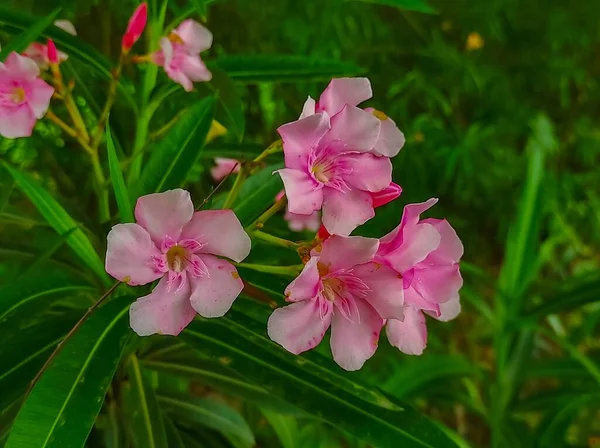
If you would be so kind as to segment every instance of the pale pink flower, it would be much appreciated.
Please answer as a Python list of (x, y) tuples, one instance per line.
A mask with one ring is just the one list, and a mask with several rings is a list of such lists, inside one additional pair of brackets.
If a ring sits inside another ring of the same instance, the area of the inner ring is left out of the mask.
[(178, 335), (192, 320), (197, 313), (206, 318), (224, 316), (243, 288), (243, 283), (233, 265), (220, 257), (226, 257), (238, 262), (242, 261), (250, 252), (250, 240), (232, 210), (210, 210), (195, 212), (189, 193), (181, 188), (138, 198), (135, 210), (136, 223), (118, 224), (109, 232), (106, 260), (106, 271), (115, 278), (130, 285), (144, 285), (160, 278), (160, 282), (149, 295), (140, 298), (130, 307), (130, 325), (140, 337), (156, 333)]
[(240, 162), (234, 159), (224, 158), (214, 158), (215, 166), (210, 169), (211, 177), (217, 182), (221, 181), (224, 178), (231, 173), (239, 173), (240, 169)]
[(286, 168), (279, 170), (289, 202), (289, 212), (308, 216), (315, 211), (322, 209), (323, 224), (331, 234), (348, 235), (359, 225), (363, 224), (374, 216), (373, 200), (370, 194), (384, 190), (391, 184), (392, 165), (388, 157), (378, 156), (370, 152), (378, 138), (381, 125), (380, 120), (352, 105), (345, 105), (342, 110), (332, 117), (325, 112), (317, 113), (280, 127), (278, 131), (282, 138)]
[(31, 135), (34, 126), (38, 119), (42, 118), (48, 109), (54, 89), (39, 77), (40, 71), (35, 62), (28, 58), (13, 52), (8, 55), (4, 63), (0, 63), (0, 135), (7, 138), (27, 137)]
[(191, 19), (186, 19), (167, 37), (163, 37), (160, 42), (161, 49), (153, 54), (153, 62), (163, 67), (169, 78), (182, 85), (186, 91), (192, 91), (194, 81), (208, 81), (212, 80), (212, 75), (198, 54), (212, 47), (213, 34), (201, 24)]
[[(49, 51), (48, 45), (36, 42), (33, 42), (27, 47), (23, 53), (23, 55), (33, 60), (38, 65), (41, 70), (47, 70), (50, 64)], [(58, 20), (54, 22), (55, 26), (72, 35), (76, 35), (77, 34), (74, 26), (69, 20)], [(63, 62), (68, 59), (68, 55), (62, 51), (57, 51), (58, 62)]]
[(301, 273), (285, 290), (286, 300), (292, 304), (275, 310), (268, 320), (268, 336), (293, 354), (298, 354), (311, 349), (319, 344), (327, 330), (331, 325), (331, 349), (335, 362), (347, 370), (358, 370), (376, 351), (380, 332), (385, 319), (403, 319), (403, 297), (402, 280), (395, 271), (372, 260), (378, 248), (378, 240), (369, 238), (333, 236), (311, 251), (311, 257)]
[(459, 261), (463, 254), (463, 246), (455, 231), (446, 220), (432, 218), (421, 220), (419, 215), (437, 203), (437, 199), (431, 199), (426, 202), (417, 204), (410, 204), (405, 207), (400, 225), (390, 233), (381, 239), (376, 259), (401, 274), (403, 281), (405, 309), (405, 320), (388, 320), (386, 328), (389, 342), (405, 353), (420, 355), (427, 344), (427, 333), (424, 312), (441, 321), (447, 321), (457, 316), (460, 311), (459, 291), (462, 286), (462, 279), (459, 269)]
[(128, 24), (126, 31), (122, 39), (122, 47), (124, 52), (128, 52), (137, 41), (141, 35), (142, 35), (147, 23), (147, 14), (148, 6), (146, 1), (138, 6), (130, 18)]
[[(373, 97), (370, 81), (366, 78), (333, 78), (316, 103), (310, 96), (305, 103), (300, 119), (321, 112), (325, 112), (331, 116), (338, 114), (346, 105), (355, 106)], [(374, 154), (390, 157), (396, 156), (405, 143), (405, 138), (403, 134), (398, 128), (393, 120), (383, 113), (372, 108), (367, 108), (363, 111), (373, 115), (382, 121), (378, 138), (372, 149)]]

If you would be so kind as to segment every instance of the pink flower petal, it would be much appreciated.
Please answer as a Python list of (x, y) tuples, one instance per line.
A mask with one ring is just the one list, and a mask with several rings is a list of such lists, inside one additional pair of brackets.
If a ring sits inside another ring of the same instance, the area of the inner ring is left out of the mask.
[(445, 220), (431, 218), (421, 221), (430, 224), (440, 233), (441, 241), (436, 251), (432, 252), (425, 261), (426, 264), (441, 264), (454, 263), (458, 262), (463, 255), (464, 251), (464, 248), (462, 243), (452, 226)]
[(412, 285), (404, 289), (404, 301), (405, 305), (409, 305), (415, 309), (424, 311), (436, 318), (440, 316), (440, 304), (428, 302)]
[(378, 240), (374, 238), (368, 238), (357, 236), (346, 237), (334, 235), (311, 251), (311, 257), (320, 257), (320, 262), (324, 265), (328, 267), (330, 271), (335, 271), (341, 269), (349, 269), (357, 265), (369, 262), (373, 257), (377, 251), (378, 245)]
[(251, 248), (251, 242), (249, 236), (244, 230), (240, 222), (232, 210), (205, 210), (196, 212), (189, 223), (184, 226), (181, 235), (181, 239), (192, 239), (203, 245), (199, 251), (200, 253), (213, 254), (229, 258), (239, 263), (248, 256)]
[(384, 265), (372, 262), (353, 267), (353, 273), (367, 284), (370, 290), (366, 298), (366, 300), (378, 313), (383, 319), (403, 319), (404, 300), (403, 289), (403, 280), (395, 271)]
[(130, 306), (130, 326), (139, 336), (148, 336), (156, 333), (177, 336), (194, 318), (196, 313), (189, 303), (190, 291), (190, 285), (186, 281), (181, 289), (175, 288), (171, 288), (168, 292), (168, 279), (165, 275), (154, 289), (151, 294), (140, 298)]
[(331, 339), (330, 341), (333, 357), (336, 363), (345, 370), (352, 371), (359, 370), (363, 365), (366, 360), (373, 356), (377, 349), (380, 332), (384, 322), (372, 306), (362, 300), (355, 300), (360, 317), (358, 321), (352, 322), (347, 319), (337, 310), (334, 313), (331, 324)]
[(37, 121), (32, 111), (26, 105), (13, 109), (6, 114), (0, 113), (0, 135), (6, 138), (12, 139), (13, 138), (27, 137), (31, 136), (34, 127)]
[(322, 215), (323, 223), (330, 234), (348, 235), (357, 227), (375, 216), (371, 197), (368, 192), (357, 190), (353, 190), (342, 192), (327, 187), (323, 193), (323, 208)]
[(378, 192), (384, 190), (391, 184), (392, 178), (392, 165), (389, 158), (377, 156), (369, 153), (346, 155), (345, 159), (348, 163), (351, 173), (345, 175), (345, 180), (356, 189), (372, 192)]
[(299, 118), (300, 119), (302, 119), (312, 115), (315, 114), (316, 110), (315, 111), (316, 104), (315, 100), (309, 96), (305, 103), (304, 103), (302, 112)]
[(109, 233), (107, 239), (107, 247), (105, 268), (108, 273), (118, 280), (123, 281), (128, 278), (127, 284), (131, 286), (143, 285), (160, 278), (164, 274), (154, 268), (153, 257), (161, 257), (162, 253), (152, 241), (147, 231), (137, 224), (128, 223), (115, 225)]
[(380, 120), (371, 114), (361, 109), (354, 106), (346, 105), (340, 112), (331, 118), (331, 129), (323, 138), (323, 143), (328, 142), (341, 141), (344, 145), (345, 151), (370, 152), (376, 144), (380, 131), (381, 125)]
[(281, 177), (284, 184), (285, 192), (288, 199), (288, 210), (293, 213), (308, 215), (321, 208), (323, 201), (323, 189), (318, 187), (317, 183), (306, 173), (298, 170), (285, 168), (277, 171)]
[(342, 78), (332, 79), (327, 87), (322, 94), (319, 100), (319, 108), (326, 111), (332, 116), (339, 112), (347, 104), (352, 106), (356, 106), (362, 102), (372, 97), (372, 91), (370, 81), (366, 78)]
[(458, 296), (458, 292), (462, 286), (463, 282), (459, 269), (458, 264), (424, 266), (424, 262), (415, 267), (413, 279), (411, 285), (422, 295), (424, 299), (431, 303), (443, 303), (448, 301), (452, 298)]
[(286, 301), (296, 302), (305, 300), (309, 300), (317, 296), (318, 293), (321, 286), (320, 276), (318, 271), (317, 264), (319, 261), (319, 257), (312, 256), (304, 267), (301, 273), (286, 287), (285, 291)]
[(431, 224), (421, 223), (416, 225), (406, 227), (403, 231), (403, 242), (398, 248), (384, 256), (385, 261), (391, 265), (396, 271), (402, 273), (424, 260), (427, 256), (439, 246), (441, 238), (439, 233)]
[(49, 108), (51, 98), (54, 93), (54, 88), (41, 79), (37, 78), (30, 82), (30, 95), (28, 98), (29, 105), (35, 117), (39, 119), (43, 117)]
[(320, 299), (316, 299), (297, 302), (292, 304), (275, 310), (268, 319), (267, 331), (270, 339), (277, 343), (290, 352), (296, 355), (311, 349), (318, 345), (321, 341), (331, 321), (332, 309), (331, 303)]
[(74, 36), (77, 36), (77, 32), (73, 23), (68, 20), (64, 19), (54, 20), (54, 25), (59, 28), (68, 33)]
[[(399, 129), (396, 124), (390, 117), (381, 120), (381, 128), (378, 140), (373, 149), (373, 152), (379, 155), (390, 157), (396, 156), (405, 143), (405, 138), (403, 133)], [(370, 109), (364, 109), (368, 111)]]
[(310, 231), (315, 232), (320, 228), (321, 224), (321, 216), (320, 212), (316, 211), (309, 215), (304, 215), (291, 213), (289, 210), (285, 212), (284, 218), (288, 223), (289, 229), (296, 232), (300, 232), (306, 230)]
[(240, 294), (244, 286), (236, 269), (232, 264), (226, 261), (210, 255), (201, 255), (201, 259), (208, 269), (209, 277), (191, 277), (192, 288), (192, 292), (190, 300), (192, 307), (202, 316), (207, 318), (220, 317), (224, 315), (231, 307), (234, 301)]
[(446, 302), (439, 304), (440, 311), (440, 315), (438, 316), (433, 315), (433, 317), (440, 321), (446, 322), (451, 320), (457, 317), (461, 310), (461, 306), (458, 294), (457, 296)]
[(215, 164), (217, 165), (210, 170), (212, 176), (215, 181), (219, 182), (224, 178), (231, 173), (239, 173), (240, 169), (240, 164), (237, 160), (233, 159), (223, 158), (215, 158)]
[(23, 80), (31, 80), (36, 77), (39, 76), (40, 72), (39, 68), (35, 62), (28, 57), (22, 56), (15, 52), (11, 52), (6, 58), (4, 65), (6, 68), (14, 78), (19, 78)]
[(421, 355), (427, 344), (427, 330), (425, 322), (425, 318), (422, 312), (411, 307), (407, 306), (405, 310), (405, 316), (404, 321), (392, 319), (387, 321), (386, 328), (386, 333), (390, 344), (406, 354), (413, 355)]
[(212, 80), (212, 74), (198, 55), (188, 55), (183, 58), (181, 69), (184, 74), (193, 81), (197, 82), (202, 81), (206, 82)]
[(306, 169), (308, 164), (308, 157), (313, 146), (317, 144), (330, 128), (329, 116), (326, 114), (318, 113), (281, 126), (277, 130), (282, 139), (284, 152), (285, 164), (286, 168), (299, 169)]
[(164, 239), (168, 237), (174, 240), (178, 240), (183, 227), (191, 220), (194, 213), (194, 206), (191, 200), (189, 192), (182, 189), (175, 189), (160, 193), (151, 194), (140, 197), (137, 202), (135, 210), (135, 216), (138, 223), (147, 230), (155, 244), (159, 247)]
[(374, 208), (380, 207), (394, 200), (400, 196), (402, 192), (402, 188), (397, 183), (392, 182), (385, 189), (371, 194), (373, 200), (373, 204)]
[(186, 19), (175, 30), (175, 32), (183, 41), (187, 51), (191, 53), (195, 53), (197, 54), (210, 48), (213, 41), (213, 35), (208, 29), (193, 19)]

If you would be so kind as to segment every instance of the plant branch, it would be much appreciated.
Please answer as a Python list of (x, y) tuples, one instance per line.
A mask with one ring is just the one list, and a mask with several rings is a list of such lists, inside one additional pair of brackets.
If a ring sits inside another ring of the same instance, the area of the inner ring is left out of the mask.
[(274, 215), (282, 209), (287, 205), (287, 197), (285, 196), (277, 201), (266, 211), (250, 225), (246, 229), (247, 233), (249, 231), (258, 230), (264, 227), (264, 224)]
[(276, 266), (256, 264), (242, 263), (234, 263), (234, 265), (241, 268), (245, 268), (260, 272), (296, 277), (300, 273), (305, 266), (301, 264), (299, 265), (283, 266)]
[(261, 231), (260, 230), (256, 230), (252, 232), (251, 231), (250, 236), (262, 240), (271, 244), (280, 246), (288, 248), (288, 249), (297, 250), (301, 245), (297, 243), (281, 238), (275, 236)]
[(274, 142), (258, 156), (252, 161), (256, 163), (260, 162), (270, 155), (275, 154), (282, 151), (283, 150), (282, 141), (278, 140)]
[(31, 382), (24, 396), (27, 397), (44, 372), (61, 350), (66, 342), (73, 336), (92, 313), (102, 304), (104, 300), (111, 295), (122, 282), (117, 282), (92, 306), (87, 311), (72, 328), (58, 345), (47, 360)]
[(239, 163), (238, 163), (233, 166), (229, 172), (219, 183), (209, 194), (196, 209), (196, 211), (200, 210), (210, 199), (220, 188), (229, 177), (239, 165)]
[(120, 77), (125, 56), (121, 54), (117, 67), (113, 70), (111, 82), (110, 81), (108, 96), (97, 123), (91, 143), (92, 148), (97, 149), (101, 141), (110, 112), (111, 109), (115, 101), (117, 92), (117, 88)]
[(241, 163), (240, 167), (240, 171), (236, 178), (235, 182), (226, 199), (222, 207), (224, 209), (230, 209), (235, 201), (240, 191), (245, 180), (248, 176), (248, 168), (245, 163)]

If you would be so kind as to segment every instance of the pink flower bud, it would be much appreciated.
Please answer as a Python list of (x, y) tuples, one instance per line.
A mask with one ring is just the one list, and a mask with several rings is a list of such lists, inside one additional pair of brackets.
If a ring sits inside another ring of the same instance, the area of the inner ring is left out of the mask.
[(373, 207), (376, 208), (380, 207), (394, 200), (400, 196), (402, 192), (402, 188), (396, 183), (392, 182), (388, 187), (381, 191), (375, 193), (371, 193), (373, 201)]
[(47, 44), (47, 46), (48, 60), (50, 64), (58, 64), (59, 62), (58, 52), (54, 43), (51, 39), (48, 39)]
[(148, 7), (146, 2), (144, 2), (136, 9), (130, 19), (125, 33), (122, 40), (122, 48), (128, 51), (132, 47), (142, 34), (146, 26), (147, 20), (147, 9)]

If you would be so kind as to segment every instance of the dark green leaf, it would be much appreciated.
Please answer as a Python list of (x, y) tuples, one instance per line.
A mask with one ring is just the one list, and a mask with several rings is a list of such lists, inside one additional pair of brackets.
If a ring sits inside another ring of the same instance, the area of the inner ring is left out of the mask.
[(254, 446), (254, 437), (251, 430), (246, 422), (240, 414), (229, 406), (212, 399), (197, 399), (193, 397), (179, 396), (159, 396), (159, 402), (162, 407), (170, 411), (180, 419), (185, 420), (211, 428), (225, 434), (230, 434), (239, 437), (249, 446)]
[(205, 355), (210, 355), (227, 362), (230, 367), (239, 371), (247, 378), (298, 407), (323, 419), (332, 425), (360, 439), (380, 447), (455, 447), (454, 443), (449, 439), (430, 421), (407, 404), (397, 402), (380, 391), (363, 386), (325, 358), (315, 352), (295, 357), (268, 339), (263, 325), (232, 310), (228, 315), (217, 322), (211, 320), (195, 321), (181, 334), (185, 341)]
[(212, 80), (206, 84), (207, 88), (214, 92), (217, 98), (217, 108), (215, 114), (215, 118), (229, 131), (236, 137), (238, 141), (242, 141), (245, 130), (245, 118), (242, 103), (232, 79), (222, 70), (216, 67), (212, 67)]
[(42, 375), (25, 402), (17, 417), (6, 446), (8, 448), (32, 447), (47, 448), (51, 447), (74, 448), (81, 448), (88, 436), (102, 405), (103, 400), (119, 361), (126, 341), (130, 333), (128, 325), (128, 310), (132, 299), (126, 298), (118, 298), (96, 310), (69, 339)]
[(437, 10), (430, 6), (428, 1), (424, 0), (351, 0), (354, 1), (361, 1), (365, 3), (384, 5), (389, 6), (396, 7), (403, 10), (412, 11), (431, 14), (437, 14)]
[(252, 160), (263, 152), (265, 148), (263, 145), (253, 144), (250, 143), (234, 144), (219, 142), (213, 143), (207, 145), (201, 155), (200, 158), (212, 159), (217, 157), (234, 159), (239, 160)]
[(4, 61), (10, 52), (14, 52), (12, 51), (19, 53), (26, 49), (29, 44), (33, 42), (43, 33), (45, 29), (51, 25), (60, 11), (59, 7), (48, 15), (36, 21), (22, 33), (12, 39), (6, 44), (2, 46), (2, 50), (0, 53), (0, 61)]
[(279, 175), (272, 172), (281, 168), (281, 165), (269, 166), (247, 179), (244, 184), (233, 209), (243, 226), (249, 225), (274, 203), (276, 195), (283, 189), (282, 181)]
[(283, 415), (266, 409), (261, 409), (261, 411), (277, 435), (281, 444), (282, 448), (295, 448), (299, 446), (299, 433), (297, 421), (295, 417)]
[(161, 448), (167, 446), (167, 436), (163, 417), (158, 405), (157, 398), (151, 385), (140, 368), (139, 362), (136, 356), (133, 355), (128, 358), (127, 365), (128, 381), (121, 385), (122, 399), (124, 412), (131, 429), (130, 434), (137, 448)]
[[(65, 210), (50, 194), (27, 174), (21, 172), (5, 164), (4, 166), (9, 172), (25, 195), (29, 197), (40, 213), (56, 231), (58, 234), (62, 235), (79, 225), (70, 216)], [(80, 228), (71, 233), (67, 240), (68, 244), (74, 251), (96, 274), (100, 278), (106, 283), (109, 281), (104, 269), (104, 264), (99, 257), (91, 243), (85, 234)]]
[(193, 167), (203, 147), (212, 122), (215, 99), (212, 97), (208, 97), (189, 108), (169, 131), (165, 137), (154, 146), (148, 162), (144, 168), (140, 180), (140, 188), (139, 195), (164, 191), (182, 186), (189, 172)]
[(167, 438), (169, 448), (186, 448), (183, 442), (180, 432), (169, 418), (164, 417), (163, 420), (164, 420)]
[(227, 73), (233, 80), (248, 83), (254, 83), (268, 81), (288, 82), (301, 80), (322, 81), (328, 81), (333, 77), (350, 76), (362, 73), (361, 69), (352, 63), (333, 60), (321, 60), (306, 56), (284, 55), (254, 54), (256, 55), (237, 55), (223, 56), (216, 60), (217, 65)]
[[(53, 39), (58, 49), (65, 52), (70, 56), (79, 59), (88, 65), (92, 69), (108, 81), (112, 79), (112, 64), (100, 53), (91, 45), (87, 44), (78, 37), (72, 35), (55, 26), (50, 26), (40, 35), (44, 38), (48, 38)], [(0, 30), (13, 34), (19, 33), (30, 28), (36, 23), (35, 19), (16, 11), (12, 8), (4, 7), (0, 7)], [(137, 112), (137, 106), (130, 92), (131, 87), (127, 85), (122, 77), (118, 85), (119, 96), (125, 99), (133, 110)]]
[(124, 179), (122, 170), (120, 166), (117, 154), (111, 133), (109, 123), (106, 124), (106, 135), (108, 159), (111, 181), (113, 188), (120, 215), (121, 221), (129, 223), (134, 222), (134, 217), (131, 199)]

